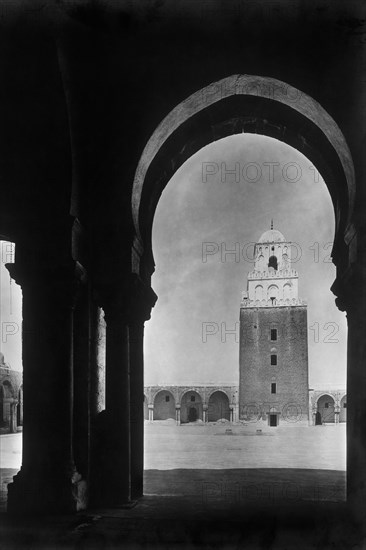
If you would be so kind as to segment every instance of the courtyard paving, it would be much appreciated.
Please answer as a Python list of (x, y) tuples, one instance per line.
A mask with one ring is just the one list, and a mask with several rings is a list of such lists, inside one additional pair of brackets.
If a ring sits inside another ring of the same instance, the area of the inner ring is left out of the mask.
[(174, 421), (145, 422), (145, 470), (156, 469), (166, 470), (178, 468), (200, 469), (277, 468), (323, 469), (346, 471), (346, 424), (315, 426), (263, 428), (261, 434), (257, 434), (258, 425), (224, 424), (189, 424), (176, 426)]
[[(273, 550), (323, 548), (338, 550), (357, 547), (359, 536), (348, 513), (345, 501), (346, 425), (265, 429), (257, 436), (256, 427), (239, 425), (177, 425), (167, 422), (145, 423), (145, 468), (144, 479), (145, 495), (134, 508), (99, 509), (63, 517), (19, 519), (0, 514), (0, 535), (6, 548), (35, 548), (39, 549), (84, 548), (89, 550), (99, 548), (159, 548), (163, 545), (172, 548), (246, 548), (250, 549), (269, 548)], [(0, 459), (3, 502), (0, 511), (5, 511), (6, 486), (21, 465), (21, 434), (0, 437)]]
[[(144, 486), (146, 495), (183, 496), (196, 496), (202, 503), (233, 502), (238, 499), (266, 501), (293, 500), (342, 501), (345, 497), (346, 444), (346, 424), (318, 426), (263, 428), (261, 434), (257, 434), (257, 425), (225, 424), (190, 424), (178, 426), (172, 421), (158, 421), (153, 423), (145, 422), (145, 446), (144, 457), (145, 463)], [(7, 486), (21, 466), (22, 435), (18, 433), (0, 436), (0, 503), (4, 506), (6, 500)]]

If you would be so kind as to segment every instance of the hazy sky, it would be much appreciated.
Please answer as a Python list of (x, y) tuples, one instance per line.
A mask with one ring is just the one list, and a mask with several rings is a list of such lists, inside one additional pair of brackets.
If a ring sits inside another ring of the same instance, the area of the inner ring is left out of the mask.
[[(238, 327), (241, 293), (246, 287), (247, 274), (253, 265), (249, 258), (253, 245), (274, 219), (274, 228), (280, 230), (288, 241), (294, 242), (299, 258), (292, 266), (299, 272), (299, 296), (308, 302), (309, 366), (310, 387), (346, 386), (346, 315), (337, 309), (330, 288), (335, 278), (335, 268), (329, 258), (334, 235), (334, 211), (327, 187), (308, 159), (289, 146), (271, 138), (248, 134), (241, 134), (220, 140), (200, 150), (181, 167), (166, 187), (158, 204), (153, 227), (153, 247), (156, 269), (151, 283), (159, 298), (145, 329), (145, 384), (238, 383), (239, 346), (237, 333), (225, 335), (223, 329), (232, 330)], [(235, 254), (225, 256), (225, 249), (240, 251), (239, 259)], [(202, 250), (215, 251), (203, 261)], [(217, 333), (204, 338), (205, 327)], [(232, 175), (226, 171), (237, 169)]]

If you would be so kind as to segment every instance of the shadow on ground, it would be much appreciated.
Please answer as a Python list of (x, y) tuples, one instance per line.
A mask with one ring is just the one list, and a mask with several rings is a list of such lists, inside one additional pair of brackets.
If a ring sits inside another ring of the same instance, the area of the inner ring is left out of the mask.
[(179, 469), (167, 471), (145, 470), (145, 496), (131, 509), (96, 509), (74, 515), (42, 518), (12, 518), (3, 513), (1, 519), (1, 536), (4, 548), (71, 549), (158, 548), (226, 548), (295, 550), (316, 548), (341, 550), (356, 547), (360, 539), (360, 533), (350, 516), (345, 501), (345, 472), (328, 470), (275, 469), (221, 470), (195, 470)]

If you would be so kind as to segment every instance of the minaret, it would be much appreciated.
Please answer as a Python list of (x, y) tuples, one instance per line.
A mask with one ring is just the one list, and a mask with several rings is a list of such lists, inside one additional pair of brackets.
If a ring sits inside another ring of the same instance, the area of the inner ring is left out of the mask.
[(248, 274), (247, 291), (242, 294), (243, 302), (247, 305), (262, 307), (290, 305), (297, 305), (302, 303), (298, 296), (298, 274), (296, 270), (292, 268), (291, 261), (291, 249), (292, 243), (286, 241), (283, 235), (277, 230), (272, 228), (263, 234), (255, 245), (254, 252), (254, 269)]
[(271, 426), (290, 425), (297, 423), (308, 424), (308, 363), (307, 340), (307, 305), (298, 295), (298, 274), (291, 264), (292, 243), (286, 240), (281, 232), (274, 229), (272, 220), (271, 229), (264, 232), (256, 244), (254, 251), (254, 269), (248, 273), (247, 290), (243, 292), (240, 313), (240, 381), (239, 398), (241, 419)]

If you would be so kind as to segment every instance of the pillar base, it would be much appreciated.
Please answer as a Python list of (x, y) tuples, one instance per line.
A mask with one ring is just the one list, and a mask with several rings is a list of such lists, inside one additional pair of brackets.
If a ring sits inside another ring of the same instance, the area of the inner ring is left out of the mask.
[(7, 510), (9, 514), (16, 515), (40, 515), (63, 514), (73, 513), (86, 508), (86, 483), (80, 479), (62, 479), (56, 477), (56, 475), (47, 477), (38, 473), (31, 474), (25, 474), (22, 470), (13, 478), (13, 482), (8, 485), (8, 497)]

